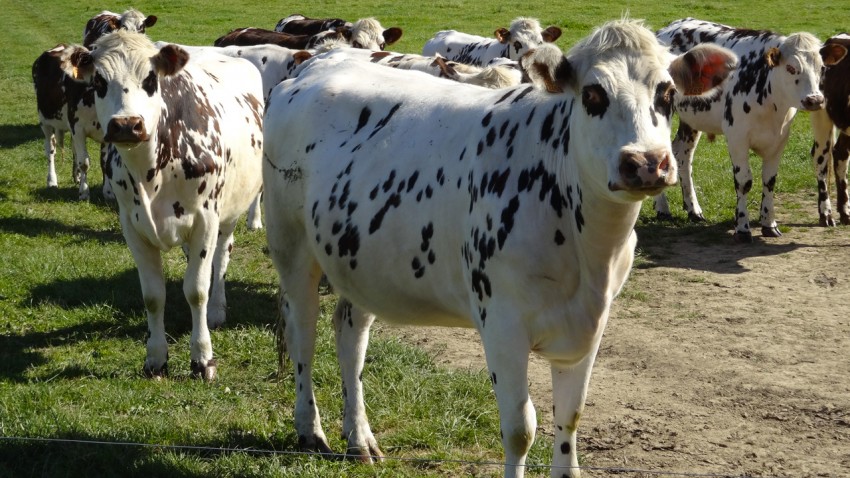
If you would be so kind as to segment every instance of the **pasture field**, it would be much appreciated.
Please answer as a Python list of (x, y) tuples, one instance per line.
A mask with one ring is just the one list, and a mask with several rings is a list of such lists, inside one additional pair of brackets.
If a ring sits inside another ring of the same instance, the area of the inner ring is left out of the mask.
[[(209, 384), (189, 379), (189, 310), (182, 293), (183, 255), (177, 250), (162, 255), (167, 277), (166, 329), (170, 335), (170, 378), (155, 382), (142, 378), (146, 322), (137, 273), (120, 231), (115, 204), (102, 200), (99, 165), (91, 168), (92, 202), (79, 202), (71, 177), (70, 144), (66, 141), (64, 161), (57, 159), (58, 189), (45, 188), (46, 167), (30, 74), (36, 56), (59, 43), (80, 43), (85, 21), (105, 9), (120, 12), (131, 6), (160, 19), (148, 32), (152, 39), (204, 45), (237, 26), (272, 28), (279, 19), (291, 13), (353, 20), (369, 16), (405, 31), (393, 51), (418, 52), (435, 31), (449, 28), (487, 36), (517, 16), (530, 16), (565, 30), (558, 43), (564, 50), (599, 24), (627, 12), (657, 28), (686, 16), (785, 33), (806, 30), (822, 39), (850, 28), (844, 6), (836, 2), (816, 6), (803, 1), (555, 2), (529, 1), (520, 6), (480, 1), (444, 0), (416, 3), (372, 0), (344, 2), (187, 1), (83, 2), (0, 0), (0, 219), (0, 476), (137, 476), (498, 476), (502, 468), (473, 462), (497, 463), (501, 458), (497, 410), (477, 341), (467, 334), (406, 332), (376, 326), (364, 376), (369, 417), (384, 452), (393, 458), (376, 467), (294, 454), (298, 446), (292, 422), (294, 394), (289, 366), (279, 375), (274, 340), (276, 276), (265, 251), (265, 234), (239, 227), (228, 277), (228, 324), (212, 336), (219, 367), (217, 380)], [(638, 268), (612, 313), (612, 344), (603, 339), (600, 362), (591, 382), (586, 420), (579, 429), (579, 452), (586, 467), (639, 466), (661, 471), (802, 476), (838, 476), (850, 467), (850, 452), (828, 449), (823, 456), (812, 452), (809, 466), (793, 467), (794, 457), (785, 456), (781, 466), (746, 466), (759, 460), (773, 463), (786, 448), (770, 449), (771, 431), (763, 432), (765, 443), (723, 447), (733, 457), (705, 458), (703, 449), (683, 447), (698, 456), (691, 461), (664, 458), (676, 451), (678, 433), (686, 443), (726, 439), (671, 425), (693, 421), (686, 406), (662, 416), (670, 425), (659, 425), (638, 411), (650, 400), (629, 398), (645, 389), (642, 376), (651, 376), (659, 388), (648, 390), (649, 397), (664, 392), (658, 371), (647, 372), (646, 366), (675, 367), (678, 344), (691, 360), (709, 357), (696, 350), (700, 341), (723, 348), (721, 325), (750, 323), (766, 310), (781, 317), (775, 305), (794, 295), (783, 287), (762, 290), (763, 309), (751, 310), (752, 295), (705, 292), (741, 313), (700, 306), (704, 300), (682, 284), (729, 288), (771, 282), (773, 269), (759, 265), (759, 255), (786, 262), (780, 282), (808, 274), (814, 260), (845, 265), (810, 274), (814, 285), (829, 285), (817, 308), (819, 287), (787, 317), (816, 319), (829, 309), (829, 334), (811, 333), (805, 338), (828, 353), (845, 350), (821, 368), (817, 353), (798, 352), (810, 370), (793, 373), (843, 374), (843, 381), (811, 379), (812, 386), (834, 392), (821, 410), (814, 402), (811, 423), (824, 431), (823, 447), (847, 446), (850, 435), (846, 353), (850, 331), (847, 296), (850, 231), (845, 227), (829, 231), (811, 228), (817, 221), (814, 174), (809, 157), (811, 138), (807, 113), (797, 117), (782, 161), (777, 188), (777, 212), (785, 239), (744, 250), (737, 246), (727, 259), (735, 192), (724, 140), (701, 142), (695, 167), (696, 184), (708, 225), (687, 224), (677, 186), (669, 195), (677, 221), (674, 226), (656, 224), (649, 200), (641, 217)], [(323, 296), (315, 372), (317, 395), (332, 448), (341, 451), (341, 386), (329, 318), (336, 300), (330, 292)], [(662, 317), (658, 331), (684, 326), (721, 337), (693, 340), (679, 327), (664, 345), (672, 353), (664, 360), (633, 358), (622, 336), (654, 328), (652, 317)], [(762, 396), (777, 424), (796, 420), (791, 397), (784, 408), (780, 380), (763, 389), (739, 388)], [(528, 460), (531, 465), (550, 463), (549, 407), (535, 394), (541, 429)], [(683, 272), (706, 267), (722, 275), (726, 270), (695, 260), (693, 248), (706, 248), (712, 261), (734, 268), (735, 282)], [(755, 372), (730, 362), (708, 381)], [(603, 421), (602, 413), (619, 414), (624, 403), (634, 407), (622, 426)], [(785, 366), (741, 345), (732, 356)], [(791, 257), (791, 251), (806, 250), (794, 240), (819, 248), (816, 255)], [(727, 390), (719, 386), (718, 407), (728, 409)], [(643, 446), (640, 433), (666, 437)], [(668, 284), (678, 297), (655, 302), (655, 297), (673, 293), (658, 284)], [(531, 468), (530, 476), (549, 476), (547, 468)], [(699, 413), (715, 413), (707, 398)], [(758, 192), (751, 194), (751, 211), (758, 209)], [(773, 340), (766, 333), (748, 346)], [(679, 391), (682, 402), (698, 392)]]

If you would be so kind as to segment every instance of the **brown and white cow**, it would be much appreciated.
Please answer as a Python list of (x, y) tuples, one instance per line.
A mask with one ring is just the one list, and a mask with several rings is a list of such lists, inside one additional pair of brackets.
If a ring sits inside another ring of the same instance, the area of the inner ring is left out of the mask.
[(293, 14), (279, 20), (274, 29), (275, 31), (285, 33), (300, 35), (314, 35), (324, 31), (329, 31), (334, 30), (340, 27), (352, 27), (351, 23), (339, 18), (315, 19), (306, 17), (300, 14)]
[(332, 35), (324, 35), (314, 40), (315, 35), (296, 35), (285, 33), (281, 33), (259, 28), (249, 27), (235, 29), (220, 37), (214, 41), (213, 45), (218, 47), (235, 46), (246, 46), (270, 44), (291, 49), (295, 49), (302, 50), (307, 48), (311, 48), (325, 41), (345, 41), (343, 34), (334, 32)]
[(579, 476), (575, 434), (583, 409), (591, 371), (613, 301), (630, 271), (637, 239), (633, 228), (643, 200), (676, 182), (676, 168), (669, 142), (675, 88), (692, 93), (711, 87), (701, 79), (707, 68), (726, 74), (736, 59), (732, 53), (710, 44), (675, 59), (640, 22), (621, 20), (602, 26), (564, 55), (555, 45), (542, 46), (521, 61), (535, 83), (495, 91), (344, 58), (311, 59), (297, 77), (275, 87), (267, 103), (263, 170), (268, 247), (280, 279), (280, 314), (286, 350), (293, 363), (297, 391), (294, 418), (300, 446), (330, 452), (313, 392), (312, 374), (319, 301), (317, 287), (323, 271), (341, 298), (333, 318), (344, 397), (343, 429), (348, 454), (369, 462), (382, 456), (366, 416), (362, 376), (370, 326), (376, 316), (395, 323), (472, 327), (480, 332), (499, 410), (507, 477), (521, 476), (536, 430), (536, 414), (529, 395), (527, 373), (529, 353), (536, 352), (552, 363), (555, 436), (552, 476)]
[(509, 29), (502, 27), (494, 31), (495, 38), (486, 38), (452, 30), (440, 31), (432, 38), (427, 41), (423, 49), (423, 55), (428, 56), (439, 54), (448, 59), (472, 65), (481, 66), (488, 65), (491, 60), (502, 57), (517, 60), (530, 50), (546, 43), (554, 42), (561, 36), (562, 32), (560, 28), (552, 25), (543, 30), (538, 20), (532, 18), (518, 17), (511, 22)]
[(143, 33), (146, 33), (146, 28), (154, 26), (157, 21), (157, 17), (153, 15), (146, 16), (137, 10), (131, 8), (120, 14), (105, 10), (89, 20), (84, 28), (83, 35), (83, 47), (90, 48), (97, 39), (108, 33), (121, 29)]
[(260, 73), (246, 61), (209, 52), (192, 57), (178, 46), (170, 45), (157, 49), (145, 35), (119, 30), (96, 41), (91, 51), (79, 46), (68, 54), (62, 67), (74, 78), (91, 84), (95, 92), (95, 107), (110, 147), (108, 175), (117, 199), (122, 231), (138, 268), (149, 331), (144, 372), (151, 377), (167, 374), (168, 349), (164, 325), (165, 286), (160, 253), (176, 246), (185, 246), (188, 263), (182, 287), (192, 315), (191, 366), (193, 375), (213, 379), (216, 370), (209, 330), (224, 323), (226, 306), (224, 281), (237, 221), (258, 194), (261, 186), (263, 92)]
[[(811, 114), (814, 141), (811, 152), (817, 174), (820, 226), (835, 226), (835, 220), (832, 215), (829, 193), (829, 177), (830, 167), (834, 172), (837, 195), (836, 207), (841, 225), (850, 225), (850, 206), (848, 198), (848, 157), (850, 153), (850, 61), (847, 57), (847, 51), (850, 46), (850, 35), (843, 33), (827, 39), (820, 51), (821, 56), (826, 67), (822, 76), (821, 85), (826, 104), (825, 109)], [(838, 138), (833, 143), (835, 127), (838, 129)]]
[(373, 50), (383, 50), (388, 46), (398, 41), (403, 36), (403, 29), (396, 27), (385, 28), (374, 18), (368, 18), (360, 19), (353, 23), (346, 22), (340, 19), (311, 19), (299, 14), (295, 14), (280, 20), (276, 26), (274, 31), (295, 34), (303, 34), (316, 35), (328, 32), (339, 32), (343, 34), (350, 45), (354, 48)]

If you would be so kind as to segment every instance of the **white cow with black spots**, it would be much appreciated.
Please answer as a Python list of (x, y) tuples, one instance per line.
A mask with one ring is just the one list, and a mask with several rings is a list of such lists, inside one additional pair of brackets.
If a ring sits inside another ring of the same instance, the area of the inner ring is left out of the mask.
[(450, 60), (477, 66), (487, 66), (491, 60), (498, 58), (507, 58), (518, 61), (525, 53), (545, 43), (555, 42), (562, 34), (560, 27), (550, 26), (543, 30), (537, 19), (520, 17), (513, 20), (509, 28), (498, 28), (494, 33), (495, 38), (488, 38), (451, 30), (440, 31), (432, 38), (427, 41), (423, 49), (423, 55), (428, 56), (440, 55)]
[[(820, 74), (824, 64), (819, 53), (821, 42), (810, 33), (796, 33), (786, 37), (772, 32), (741, 29), (691, 18), (674, 21), (657, 32), (660, 42), (669, 45), (673, 53), (682, 53), (699, 44), (712, 43), (729, 48), (739, 56), (739, 68), (708, 98), (679, 98), (675, 106), (681, 122), (672, 146), (678, 163), (685, 208), (691, 221), (705, 221), (702, 210), (697, 200), (692, 178), (693, 154), (702, 132), (725, 135), (732, 164), (737, 201), (734, 239), (739, 242), (753, 242), (746, 197), (754, 184), (749, 162), (750, 149), (763, 159), (762, 169), (760, 218), (762, 237), (777, 237), (781, 235), (775, 219), (774, 194), (780, 159), (789, 136), (791, 122), (798, 109), (816, 111), (823, 108), (824, 97), (819, 87)], [(660, 218), (672, 218), (665, 195), (656, 198), (655, 207)]]
[(367, 420), (361, 378), (370, 326), (375, 316), (395, 323), (472, 327), (480, 331), (499, 409), (508, 476), (520, 476), (536, 430), (535, 412), (528, 393), (527, 364), (532, 350), (552, 363), (555, 436), (554, 475), (577, 477), (576, 430), (583, 408), (590, 373), (613, 300), (629, 273), (636, 241), (634, 226), (643, 200), (677, 181), (669, 137), (675, 84), (684, 92), (705, 90), (704, 69), (728, 70), (735, 56), (715, 46), (703, 47), (675, 60), (640, 22), (623, 20), (604, 25), (566, 54), (547, 44), (522, 61), (536, 84), (491, 91), (351, 60), (314, 60), (294, 79), (281, 83), (271, 94), (265, 118), (264, 180), (266, 188), (265, 210), (270, 253), (279, 275), (285, 347), (295, 367), (297, 391), (294, 417), (300, 446), (330, 452), (320, 421), (311, 376), (319, 302), (316, 285), (324, 271), (340, 298), (333, 320), (344, 387), (343, 435), (348, 439), (348, 453), (367, 462), (382, 456)]
[(174, 44), (158, 49), (142, 34), (119, 31), (99, 39), (91, 52), (81, 46), (69, 54), (64, 65), (68, 74), (91, 84), (95, 92), (95, 108), (110, 146), (107, 173), (116, 195), (122, 231), (138, 268), (148, 321), (149, 334), (144, 372), (151, 377), (167, 374), (168, 349), (164, 325), (165, 285), (159, 252), (185, 245), (188, 261), (183, 287), (192, 314), (191, 367), (193, 375), (212, 380), (216, 371), (209, 329), (224, 324), (226, 305), (224, 280), (238, 218), (245, 212), (261, 188), (262, 116), (264, 107), (261, 78), (257, 70), (246, 61), (211, 53), (191, 56)]

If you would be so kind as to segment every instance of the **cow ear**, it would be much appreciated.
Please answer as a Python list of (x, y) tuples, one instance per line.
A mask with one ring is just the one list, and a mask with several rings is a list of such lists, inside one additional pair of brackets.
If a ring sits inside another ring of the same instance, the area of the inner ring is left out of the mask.
[(825, 66), (833, 66), (842, 61), (847, 54), (847, 48), (843, 45), (836, 43), (828, 43), (819, 50)]
[(765, 53), (765, 60), (768, 66), (772, 68), (777, 66), (779, 64), (781, 57), (781, 53), (779, 49), (775, 47), (768, 49)]
[(344, 27), (339, 27), (335, 30), (342, 35), (345, 40), (346, 41), (350, 41), (352, 37), (352, 29), (346, 26), (342, 26)]
[(173, 44), (169, 44), (161, 48), (159, 52), (151, 58), (151, 63), (153, 64), (154, 70), (158, 75), (167, 76), (175, 75), (181, 71), (189, 59), (189, 54), (181, 48)]
[(401, 28), (395, 27), (390, 28), (383, 31), (383, 37), (387, 45), (397, 42), (402, 36), (403, 32)]
[(505, 28), (498, 28), (494, 33), (495, 38), (501, 43), (504, 44), (508, 43), (510, 39), (510, 31)]
[(543, 44), (536, 49), (531, 50), (521, 57), (519, 64), (524, 76), (537, 87), (545, 89), (548, 93), (562, 93), (573, 80), (574, 74), (572, 66), (559, 48), (551, 44)]
[(717, 86), (725, 80), (737, 66), (738, 58), (736, 54), (725, 48), (709, 43), (705, 43), (697, 46), (674, 59), (668, 70), (677, 88), (686, 95), (699, 95)]
[(62, 69), (68, 77), (77, 82), (84, 83), (90, 82), (94, 74), (94, 61), (89, 50), (82, 46), (76, 45), (72, 45), (63, 50), (60, 56), (60, 64)]
[(431, 66), (436, 66), (440, 69), (441, 73), (441, 77), (452, 79), (456, 79), (458, 75), (452, 66), (447, 63), (443, 57), (437, 54)]
[(144, 23), (144, 24), (146, 28), (151, 27), (155, 25), (158, 19), (156, 15), (150, 15), (145, 18)]
[(556, 41), (562, 35), (562, 31), (559, 27), (555, 26), (548, 26), (542, 33), (542, 35), (544, 42), (551, 43)]
[(299, 65), (312, 57), (311, 53), (305, 50), (301, 50), (294, 53), (293, 56), (296, 65)]

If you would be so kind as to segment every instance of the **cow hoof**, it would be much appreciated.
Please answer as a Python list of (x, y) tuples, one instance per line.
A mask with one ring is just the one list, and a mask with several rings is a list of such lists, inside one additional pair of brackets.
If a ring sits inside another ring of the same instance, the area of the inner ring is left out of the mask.
[(143, 369), (143, 373), (145, 377), (156, 380), (160, 380), (168, 376), (168, 364), (167, 362), (158, 368), (150, 366), (146, 364)]
[(701, 223), (706, 222), (706, 220), (702, 213), (696, 214), (698, 213), (689, 212), (688, 214), (688, 218), (690, 222), (695, 223)]
[(850, 225), (850, 215), (846, 215), (842, 214), (840, 217), (840, 223), (843, 225)]
[(657, 212), (656, 215), (656, 220), (664, 222), (673, 222), (674, 219), (672, 214), (663, 212)]
[(205, 366), (196, 360), (192, 360), (190, 365), (192, 378), (201, 378), (205, 381), (209, 382), (215, 380), (216, 370), (216, 363), (215, 359), (210, 359)]
[(301, 451), (311, 453), (329, 456), (330, 457), (338, 457), (330, 447), (324, 437), (321, 437), (314, 434), (310, 436), (299, 435), (298, 440), (298, 446)]
[(368, 445), (361, 447), (349, 447), (346, 452), (346, 458), (366, 464), (371, 464), (381, 462), (384, 460), (384, 455), (377, 445), (378, 444), (372, 439)]
[(739, 243), (753, 243), (753, 238), (752, 233), (748, 231), (746, 232), (736, 231), (733, 235), (734, 242)]
[(821, 214), (819, 218), (819, 225), (822, 227), (834, 227), (836, 224), (834, 219), (831, 214)]
[(762, 227), (762, 236), (765, 237), (771, 237), (775, 238), (777, 237), (781, 237), (782, 235), (778, 228), (779, 227)]

